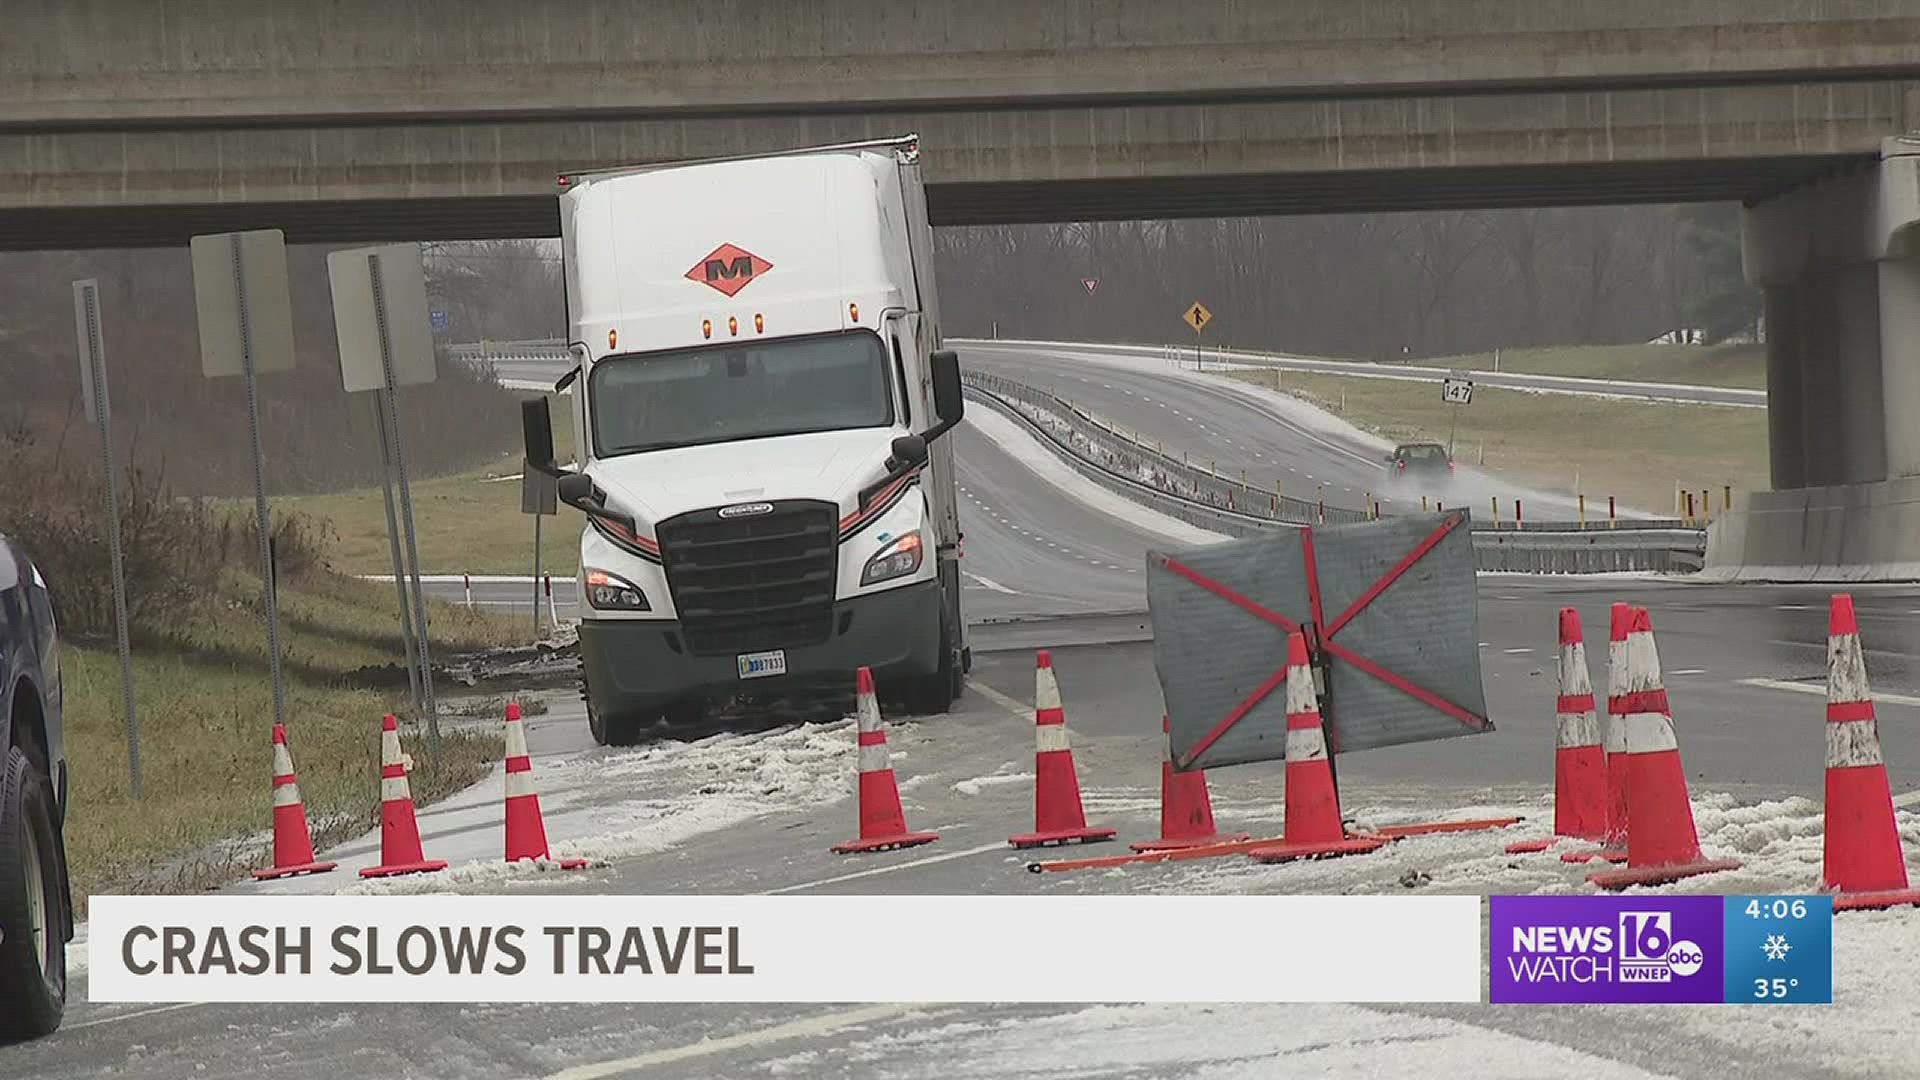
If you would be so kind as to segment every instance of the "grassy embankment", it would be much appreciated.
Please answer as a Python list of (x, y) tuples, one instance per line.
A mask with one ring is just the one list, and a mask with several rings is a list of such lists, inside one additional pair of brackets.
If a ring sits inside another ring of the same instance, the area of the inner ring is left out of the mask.
[[(1471, 404), (1457, 408), (1456, 459), (1540, 490), (1571, 494), (1578, 490), (1601, 513), (1609, 494), (1625, 505), (1660, 514), (1673, 512), (1676, 489), (1711, 490), (1717, 514), (1727, 484), (1737, 493), (1765, 486), (1768, 479), (1766, 413), (1760, 409), (1649, 403), (1503, 390), (1477, 385)], [(1726, 386), (1764, 386), (1764, 356), (1754, 347), (1621, 346), (1502, 352), (1500, 370)], [(1238, 371), (1233, 378), (1286, 392), (1337, 414), (1359, 427), (1394, 441), (1432, 440), (1447, 443), (1456, 408), (1441, 401), (1437, 387), (1424, 383), (1313, 374)], [(1491, 369), (1492, 354), (1425, 361), (1429, 365)]]
[[(117, 657), (111, 643), (68, 643), (63, 650), (67, 755), (73, 770), (68, 845), (78, 903), (98, 892), (182, 892), (216, 885), (270, 862), (261, 832), (271, 827), (271, 689), (257, 579), (228, 571), (208, 601), (165, 635), (145, 635), (134, 644), (134, 680), (143, 780), (142, 799), (131, 797)], [(279, 597), (288, 729), (299, 780), (317, 846), (351, 837), (378, 823), (379, 718), (404, 706), (407, 693), (390, 587), (318, 573), (283, 586)], [(481, 778), (502, 753), (501, 738), (443, 726), (441, 758), (436, 764), (423, 737), (403, 736), (403, 747), (417, 759), (412, 788), (417, 804), (430, 803)], [(430, 619), (437, 658), (520, 641), (525, 633), (519, 622), (444, 604), (430, 604)]]

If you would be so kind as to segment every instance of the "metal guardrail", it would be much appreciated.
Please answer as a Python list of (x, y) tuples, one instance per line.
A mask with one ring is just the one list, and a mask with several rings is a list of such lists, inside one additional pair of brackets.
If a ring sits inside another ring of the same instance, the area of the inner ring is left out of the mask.
[[(1302, 525), (1369, 520), (1373, 513), (1326, 506), (1324, 520), (1320, 503), (1274, 495), (1243, 502), (1250, 489), (1207, 469), (1196, 469), (1147, 447), (1049, 393), (1000, 377), (967, 371), (962, 377), (973, 397), (1023, 425), (1078, 472), (1106, 488), (1189, 524), (1230, 536), (1245, 537)], [(1539, 523), (1519, 529), (1470, 520), (1479, 570), (1534, 573), (1695, 572), (1704, 564), (1706, 532), (1678, 521), (1638, 521), (1611, 528), (1604, 523)]]

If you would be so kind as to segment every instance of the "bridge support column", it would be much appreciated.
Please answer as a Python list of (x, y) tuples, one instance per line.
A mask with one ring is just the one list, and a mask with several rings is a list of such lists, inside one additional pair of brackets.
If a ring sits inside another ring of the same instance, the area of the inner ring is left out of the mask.
[(1796, 581), (1920, 580), (1920, 136), (1885, 139), (1878, 166), (1784, 193), (1743, 212), (1744, 258), (1747, 279), (1765, 290), (1771, 490), (1752, 493), (1741, 508), (1716, 520), (1709, 529), (1707, 576)]

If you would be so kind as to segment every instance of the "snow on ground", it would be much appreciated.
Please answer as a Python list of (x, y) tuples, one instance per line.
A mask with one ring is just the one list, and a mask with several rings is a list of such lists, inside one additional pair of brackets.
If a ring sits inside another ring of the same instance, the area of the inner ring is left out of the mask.
[(1045, 481), (1096, 511), (1162, 535), (1171, 543), (1204, 544), (1230, 539), (1224, 535), (1183, 522), (1101, 487), (1074, 470), (1011, 419), (988, 407), (968, 411), (963, 420)]
[(1115, 1076), (1191, 1077), (1197, 1080), (1264, 1080), (1277, 1076), (1364, 1076), (1374, 1080), (1427, 1080), (1432, 1077), (1474, 1077), (1480, 1080), (1533, 1080), (1544, 1076), (1575, 1080), (1651, 1080), (1659, 1074), (1570, 1049), (1489, 1030), (1458, 1021), (1335, 1004), (1235, 1005), (1218, 1007), (1169, 1005), (1098, 1006), (1043, 1016), (955, 1022), (878, 1033), (832, 1049), (807, 1051), (765, 1063), (765, 1076), (853, 1075), (911, 1080), (977, 1077), (1048, 1078)]

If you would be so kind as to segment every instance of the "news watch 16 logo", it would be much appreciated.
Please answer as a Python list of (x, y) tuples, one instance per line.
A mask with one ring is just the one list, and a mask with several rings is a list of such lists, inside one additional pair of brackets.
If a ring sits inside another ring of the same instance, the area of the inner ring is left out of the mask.
[(1714, 1003), (1722, 1001), (1723, 923), (1720, 897), (1490, 897), (1490, 1001), (1497, 1003)]

